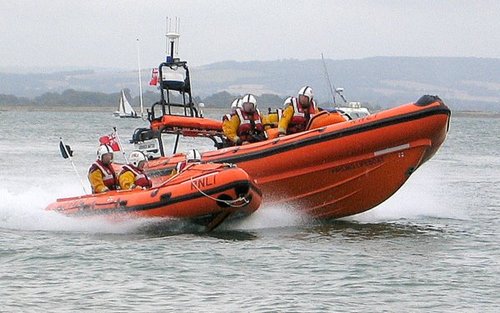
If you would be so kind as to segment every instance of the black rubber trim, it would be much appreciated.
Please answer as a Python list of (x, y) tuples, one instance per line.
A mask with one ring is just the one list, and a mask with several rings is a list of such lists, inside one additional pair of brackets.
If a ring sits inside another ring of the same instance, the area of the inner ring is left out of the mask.
[[(110, 209), (106, 209), (96, 210), (92, 209), (90, 205), (86, 205), (82, 206), (81, 210), (77, 212), (68, 214), (66, 215), (87, 216), (91, 216), (106, 215), (120, 213), (126, 213), (150, 210), (158, 208), (165, 205), (169, 205), (180, 202), (196, 199), (205, 196), (198, 191), (172, 199), (170, 193), (165, 193), (160, 196), (160, 201), (149, 204), (125, 207), (121, 207)], [(206, 194), (211, 195), (227, 191), (233, 189), (242, 184), (249, 184), (248, 180), (240, 180), (242, 181), (237, 181), (215, 188), (202, 191)], [(252, 183), (250, 183), (250, 189), (262, 196), (262, 191)]]
[[(361, 133), (367, 131), (402, 123), (420, 119), (431, 116), (444, 114), (449, 116), (451, 112), (449, 108), (441, 102), (441, 105), (414, 112), (387, 118), (366, 123), (352, 126), (346, 129), (342, 129), (332, 132), (320, 134), (320, 135), (307, 138), (298, 138), (295, 141), (279, 145), (270, 145), (264, 150), (233, 156), (209, 158), (206, 160), (209, 162), (224, 163), (238, 163), (258, 159), (283, 152), (304, 147), (315, 144)], [(149, 176), (163, 176), (172, 171), (173, 167), (169, 167), (164, 169), (147, 172)], [(321, 128), (313, 131), (321, 132)]]

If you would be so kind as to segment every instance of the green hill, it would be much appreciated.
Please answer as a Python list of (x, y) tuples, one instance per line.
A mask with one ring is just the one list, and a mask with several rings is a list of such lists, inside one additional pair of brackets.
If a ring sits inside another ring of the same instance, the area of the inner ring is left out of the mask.
[[(373, 58), (342, 60), (325, 60), (330, 78), (335, 87), (344, 87), (346, 98), (351, 101), (360, 101), (375, 107), (390, 107), (403, 103), (414, 101), (424, 94), (438, 94), (453, 110), (500, 111), (500, 59), (481, 58), (421, 57), (373, 57)], [(316, 99), (321, 103), (332, 101), (323, 63), (320, 59), (314, 60), (288, 60), (240, 62), (229, 61), (191, 68), (193, 95), (204, 101), (208, 99), (209, 105), (222, 106), (229, 104), (212, 95), (224, 92), (234, 95), (239, 95), (249, 92), (257, 94), (274, 94), (282, 98), (295, 94), (302, 85), (309, 85), (313, 87)], [(6, 97), (13, 96), (33, 99), (49, 92), (63, 93), (67, 89), (97, 93), (116, 94), (121, 88), (130, 88), (132, 96), (138, 96), (137, 75), (136, 71), (104, 70), (100, 69), (43, 73), (0, 73), (0, 96)], [(144, 91), (155, 92), (155, 87), (146, 86), (151, 74), (149, 69), (143, 69)]]

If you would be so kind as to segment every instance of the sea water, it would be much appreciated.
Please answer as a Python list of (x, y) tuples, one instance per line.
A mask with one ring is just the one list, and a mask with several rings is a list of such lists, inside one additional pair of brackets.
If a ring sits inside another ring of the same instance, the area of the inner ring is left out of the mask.
[[(448, 138), (435, 156), (420, 168), (394, 196), (376, 208), (359, 215), (328, 223), (313, 222), (292, 206), (264, 206), (246, 220), (225, 226), (211, 233), (206, 233), (191, 225), (180, 223), (158, 225), (144, 221), (116, 224), (101, 220), (76, 220), (43, 209), (57, 198), (83, 194), (89, 187), (86, 177), (87, 168), (95, 158), (98, 137), (110, 133), (115, 125), (127, 153), (134, 149), (128, 142), (134, 129), (149, 125), (140, 119), (116, 119), (108, 112), (48, 112), (0, 111), (0, 312), (358, 312), (498, 312), (500, 308), (500, 220), (500, 118), (453, 117)], [(74, 149), (73, 165), (61, 157), (58, 146), (60, 137)], [(210, 149), (210, 143), (197, 147), (204, 150)], [(124, 159), (118, 152), (117, 162)]]

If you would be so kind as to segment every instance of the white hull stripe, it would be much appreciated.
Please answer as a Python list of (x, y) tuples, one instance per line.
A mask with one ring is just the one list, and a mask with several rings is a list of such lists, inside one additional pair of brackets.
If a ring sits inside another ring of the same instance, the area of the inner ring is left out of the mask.
[(394, 147), (388, 148), (374, 152), (374, 156), (378, 156), (383, 155), (394, 152), (407, 149), (411, 146), (410, 145), (409, 143), (407, 144), (405, 144)]

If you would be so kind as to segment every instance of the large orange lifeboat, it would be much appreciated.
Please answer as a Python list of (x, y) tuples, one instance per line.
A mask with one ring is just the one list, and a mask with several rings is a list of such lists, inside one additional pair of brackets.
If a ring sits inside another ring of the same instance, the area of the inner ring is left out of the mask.
[(82, 217), (89, 217), (104, 216), (114, 220), (118, 220), (134, 218), (174, 218), (187, 219), (195, 223), (206, 226), (207, 231), (215, 228), (227, 219), (236, 219), (245, 217), (257, 210), (261, 202), (262, 195), (260, 190), (253, 182), (246, 172), (236, 166), (227, 164), (201, 163), (203, 164), (191, 164), (180, 173), (158, 181), (152, 188), (145, 190), (140, 189), (111, 191), (103, 193), (60, 199), (50, 205), (45, 209), (59, 212), (69, 216)]
[[(302, 210), (315, 217), (322, 218), (337, 218), (357, 214), (373, 208), (387, 199), (399, 189), (415, 170), (434, 155), (445, 139), (448, 129), (450, 110), (438, 96), (423, 96), (419, 101), (369, 115), (363, 118), (341, 122), (327, 113), (318, 115), (317, 120), (311, 121), (310, 128), (304, 132), (271, 139), (261, 142), (209, 151), (202, 154), (203, 161), (210, 162), (233, 163), (247, 172), (252, 177), (262, 190), (265, 203), (294, 203)], [(167, 176), (184, 155), (175, 155), (150, 160), (146, 171), (157, 179)], [(159, 137), (165, 133), (158, 132)]]
[[(268, 140), (239, 146), (227, 147), (220, 122), (204, 117), (192, 99), (189, 71), (186, 62), (172, 57), (159, 65), (160, 78), (163, 72), (174, 71), (182, 67), (186, 72), (181, 86), (162, 79), (160, 83), (160, 100), (153, 105), (148, 113), (150, 128), (137, 129), (131, 141), (151, 158), (146, 169), (150, 176), (157, 180), (165, 179), (184, 156), (179, 154), (167, 155), (163, 145), (163, 136), (170, 135), (176, 136), (172, 152), (176, 154), (180, 137), (203, 137), (212, 139), (216, 150), (204, 152), (201, 159), (206, 162), (233, 163), (245, 171), (262, 190), (264, 203), (277, 203), (296, 204), (297, 208), (317, 218), (338, 218), (361, 213), (374, 207), (386, 200), (404, 184), (413, 172), (434, 155), (444, 141), (448, 130), (451, 111), (438, 96), (424, 95), (417, 101), (379, 112), (347, 121), (338, 113), (323, 112), (316, 115), (309, 123), (308, 129), (304, 132), (278, 137), (275, 128), (268, 129)], [(176, 103), (170, 99), (181, 99), (182, 103)], [(178, 92), (180, 97), (173, 98), (173, 92)], [(175, 109), (181, 109), (182, 114), (175, 114)]]

